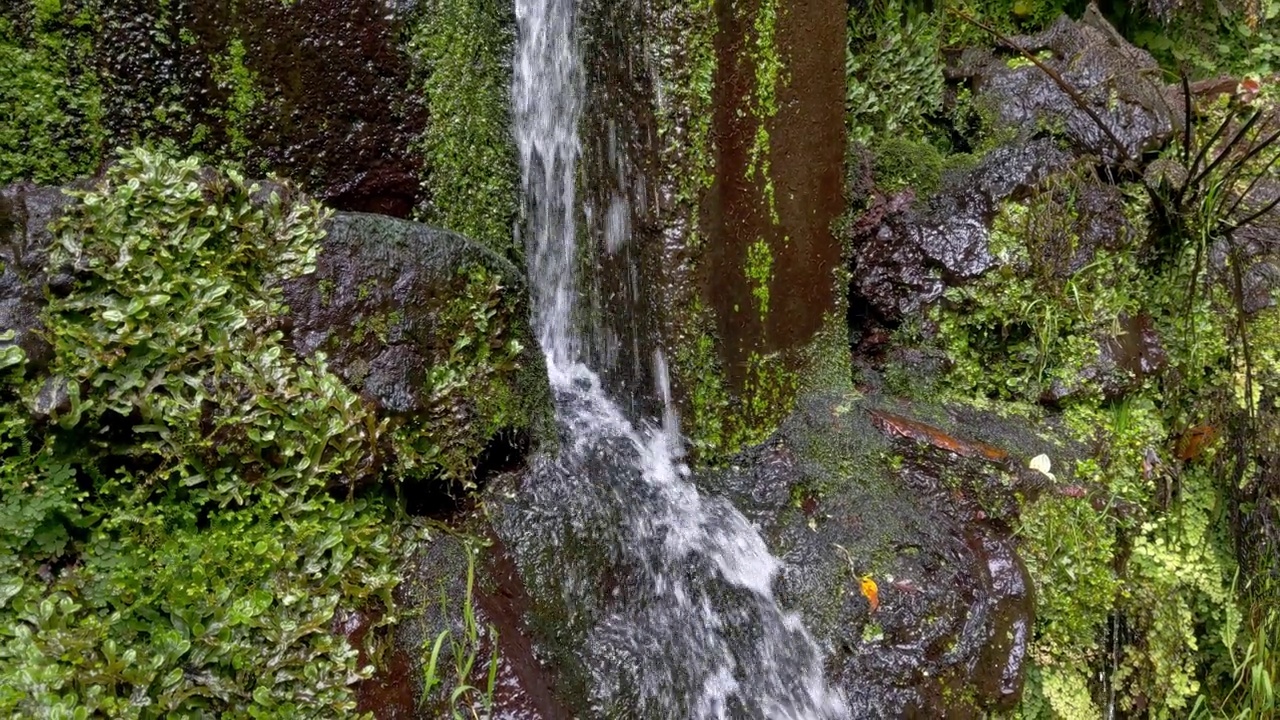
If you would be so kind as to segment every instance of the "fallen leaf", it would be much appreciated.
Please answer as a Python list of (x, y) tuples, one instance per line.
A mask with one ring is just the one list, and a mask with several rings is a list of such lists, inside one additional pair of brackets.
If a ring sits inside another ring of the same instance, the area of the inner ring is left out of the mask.
[(874, 613), (878, 608), (879, 603), (878, 598), (878, 587), (874, 580), (868, 575), (861, 577), (860, 584), (860, 589), (862, 594), (868, 599), (870, 606), (870, 612)]
[(1056, 481), (1056, 477), (1051, 471), (1051, 461), (1047, 454), (1040, 454), (1031, 459), (1029, 463), (1029, 468), (1037, 471), (1043, 474), (1052, 480)]

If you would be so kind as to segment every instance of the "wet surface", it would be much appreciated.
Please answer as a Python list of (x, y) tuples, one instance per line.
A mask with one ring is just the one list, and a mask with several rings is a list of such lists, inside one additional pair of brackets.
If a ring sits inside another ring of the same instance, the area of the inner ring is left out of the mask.
[[(1076, 22), (1064, 16), (1041, 34), (1011, 38), (1018, 46), (1036, 55), (1079, 95), (1075, 99), (1052, 78), (1011, 48), (998, 50), (974, 49), (965, 51), (957, 65), (949, 70), (950, 77), (971, 80), (979, 104), (993, 108), (1002, 122), (1028, 133), (1054, 132), (1063, 133), (1076, 151), (1095, 155), (1114, 163), (1139, 160), (1144, 152), (1159, 148), (1181, 125), (1158, 64), (1150, 54), (1131, 45), (1096, 12)], [(1079, 100), (1090, 110), (1083, 110)]]
[(1002, 200), (1021, 197), (1054, 172), (1068, 167), (1072, 157), (1049, 140), (1037, 140), (1018, 146), (1005, 147), (990, 152), (976, 169), (945, 176), (942, 188), (935, 195), (917, 202), (910, 192), (888, 197), (881, 196), (853, 227), (854, 256), (851, 301), (856, 307), (864, 307), (874, 320), (894, 325), (938, 299), (948, 286), (980, 276), (998, 264), (989, 247), (990, 227)]
[[(715, 39), (717, 64), (713, 134), (716, 138), (715, 181), (704, 204), (702, 226), (708, 238), (705, 260), (699, 268), (703, 293), (715, 315), (730, 385), (741, 388), (746, 376), (746, 358), (753, 352), (762, 354), (799, 347), (809, 341), (836, 304), (834, 271), (840, 264), (840, 244), (830, 229), (833, 221), (844, 211), (843, 164), (845, 149), (844, 99), (845, 4), (834, 0), (782, 5), (777, 18), (777, 41), (784, 68), (778, 90), (778, 114), (767, 122), (778, 223), (773, 224), (762, 180), (746, 177), (759, 121), (751, 111), (757, 71), (754, 62), (756, 2), (716, 3), (719, 28)], [(748, 248), (763, 238), (772, 256), (769, 310), (762, 319), (747, 273)]]
[[(303, 0), (286, 4), (275, 0), (214, 0), (198, 3), (156, 3), (149, 0), (124, 0), (105, 4), (96, 57), (103, 77), (105, 119), (112, 142), (126, 144), (144, 138), (170, 138), (183, 147), (242, 160), (249, 174), (280, 173), (337, 208), (407, 216), (419, 198), (419, 159), (411, 146), (425, 128), (426, 116), (410, 77), (410, 62), (399, 47), (403, 15), (380, 0)], [(238, 61), (231, 49), (239, 43)]]
[(654, 80), (648, 60), (649, 46), (645, 1), (637, 0), (585, 0), (578, 7), (586, 87), (586, 104), (579, 130), (582, 146), (581, 170), (585, 228), (584, 266), (593, 268), (585, 279), (587, 325), (591, 338), (589, 363), (600, 375), (611, 395), (627, 404), (628, 414), (634, 418), (657, 415), (662, 410), (653, 402), (654, 364), (652, 338), (660, 337), (664, 319), (661, 305), (666, 269), (658, 206), (651, 195), (659, 185), (661, 142), (656, 129)]
[[(1009, 529), (1017, 507), (1012, 492), (1019, 479), (1004, 464), (1007, 451), (991, 442), (998, 437), (1014, 443), (1018, 457), (1048, 446), (1046, 441), (996, 416), (964, 417), (975, 437), (963, 438), (951, 427), (961, 419), (937, 408), (917, 408), (947, 420), (944, 428), (907, 415), (908, 407), (892, 403), (888, 409), (852, 396), (825, 395), (802, 398), (799, 409), (773, 440), (740, 456), (726, 471), (700, 474), (702, 487), (727, 494), (764, 532), (784, 563), (779, 593), (799, 611), (827, 653), (827, 670), (848, 693), (851, 717), (979, 717), (1017, 705), (1035, 610), (1031, 586)], [(873, 609), (858, 585), (865, 574), (878, 584), (878, 607)], [(887, 452), (901, 459), (886, 466), (881, 459)], [(809, 498), (796, 507), (796, 494)]]
[(26, 183), (0, 187), (0, 332), (12, 330), (16, 333), (12, 342), (22, 348), (27, 358), (29, 373), (39, 373), (52, 358), (52, 348), (44, 337), (41, 316), (46, 303), (46, 276), (45, 263), (52, 236), (47, 230), (48, 223), (59, 216), (72, 200), (63, 194), (61, 188), (37, 187)]

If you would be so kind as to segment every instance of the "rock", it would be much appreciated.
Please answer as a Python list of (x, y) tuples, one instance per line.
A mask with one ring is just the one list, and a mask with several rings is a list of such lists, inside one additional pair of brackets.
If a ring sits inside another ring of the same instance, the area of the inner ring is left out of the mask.
[[(1182, 120), (1162, 79), (1160, 67), (1150, 54), (1131, 45), (1094, 9), (1078, 22), (1064, 16), (1040, 34), (1010, 38), (1015, 44), (1035, 55), (1074, 89), (1092, 113), (1085, 110), (1046, 73), (1013, 50), (968, 49), (948, 72), (951, 78), (971, 80), (979, 107), (990, 110), (999, 125), (1014, 128), (1028, 136), (1047, 130), (1065, 135), (1074, 153), (1095, 155), (1111, 163), (1139, 159), (1144, 152), (1157, 149), (1180, 129)], [(1105, 124), (1106, 131), (1093, 116)]]
[[(691, 551), (672, 559), (660, 549), (669, 543), (710, 542), (701, 533), (724, 533), (733, 504), (762, 534), (769, 550), (782, 561), (774, 586), (785, 609), (797, 611), (824, 654), (826, 677), (846, 693), (851, 717), (950, 717), (1010, 710), (1020, 698), (1024, 663), (1034, 617), (1033, 592), (1010, 531), (1020, 504), (1014, 494), (1038, 495), (1047, 480), (1027, 468), (1027, 458), (1049, 451), (1058, 459), (1064, 452), (1024, 420), (966, 408), (912, 407), (850, 392), (805, 396), (774, 438), (740, 455), (726, 468), (694, 473), (701, 497), (670, 496), (659, 481), (637, 476), (637, 446), (604, 433), (584, 438), (573, 450), (581, 465), (550, 458), (537, 459), (527, 471), (490, 486), (484, 513), (503, 540), (530, 600), (525, 623), (538, 653), (558, 673), (561, 696), (582, 718), (626, 711), (637, 717), (689, 716), (703, 691), (699, 674), (732, 657), (734, 679), (743, 689), (765, 681), (748, 662), (751, 643), (769, 643), (768, 621), (743, 585), (725, 579), (735, 560)], [(692, 524), (660, 521), (627, 508), (673, 503), (690, 509)], [(715, 630), (700, 619), (675, 622), (681, 608), (696, 617), (721, 617), (734, 629), (719, 643), (687, 642)], [(858, 586), (864, 573), (879, 585), (879, 607), (873, 612)], [(648, 693), (656, 687), (690, 706), (659, 706)], [(730, 693), (729, 717), (755, 717)], [(671, 585), (649, 586), (655, 565)]]
[(1002, 200), (1026, 192), (1053, 173), (1068, 166), (1071, 157), (1048, 140), (1037, 140), (1018, 146), (1003, 147), (989, 153), (975, 169), (947, 175), (939, 192), (914, 206), (907, 195), (884, 199), (853, 226), (854, 251), (852, 292), (856, 300), (872, 308), (880, 320), (894, 325), (938, 299), (949, 285), (980, 276), (997, 264), (988, 247), (990, 225)]
[(60, 215), (71, 199), (59, 188), (17, 184), (0, 188), (0, 332), (15, 330), (14, 342), (26, 353), (28, 373), (40, 373), (51, 359), (52, 348), (42, 334), (43, 326), (40, 316), (45, 304), (46, 256), (52, 237), (47, 228), (48, 223)]
[(1119, 319), (1119, 328), (1117, 332), (1098, 337), (1098, 358), (1087, 365), (1069, 382), (1054, 382), (1040, 397), (1041, 402), (1055, 405), (1093, 391), (1099, 391), (1105, 401), (1113, 401), (1139, 389), (1145, 380), (1162, 372), (1167, 365), (1167, 354), (1151, 317), (1145, 313), (1134, 316), (1122, 315)]
[(232, 154), (247, 167), (280, 172), (336, 208), (407, 216), (419, 199), (421, 161), (412, 148), (426, 125), (426, 112), (411, 79), (411, 62), (396, 41), (405, 32), (404, 13), (372, 0), (320, 0), (303, 5), (255, 0), (243, 3), (209, 2), (179, 9), (133, 0), (105, 5), (92, 45), (102, 87), (103, 115), (110, 143), (127, 144), (129, 138), (171, 139), (184, 148), (216, 156)]
[[(337, 213), (330, 222), (316, 272), (284, 282), (285, 297), (289, 310), (289, 339), (295, 351), (306, 357), (323, 350), (332, 369), (387, 413), (403, 415), (424, 411), (431, 405), (429, 374), (449, 361), (460, 336), (453, 334), (447, 306), (467, 292), (471, 271), (485, 273), (496, 285), (483, 301), (493, 303), (489, 337), (469, 339), (473, 343), (515, 340), (522, 347), (519, 377), (510, 389), (516, 397), (543, 401), (542, 410), (548, 409), (545, 371), (528, 320), (529, 315), (521, 271), (505, 259), (459, 235), (409, 221), (363, 213)], [(532, 426), (535, 410), (529, 409), (524, 426)]]
[[(742, 456), (732, 469), (703, 476), (701, 485), (728, 497), (762, 529), (783, 564), (779, 594), (799, 612), (828, 655), (828, 668), (849, 697), (851, 717), (950, 717), (1012, 709), (1020, 698), (1024, 660), (1034, 618), (1032, 589), (1009, 529), (1017, 507), (1012, 490), (1028, 491), (1035, 480), (1024, 469), (1027, 457), (1050, 448), (1050, 443), (1012, 421), (975, 411), (927, 410), (942, 415), (948, 425), (963, 426), (968, 438), (904, 415), (907, 409), (872, 398), (829, 394), (807, 397), (773, 440)], [(865, 573), (877, 583), (879, 606), (873, 611), (857, 583)], [(1006, 455), (996, 444), (1017, 448), (1018, 461)]]
[[(528, 601), (499, 542), (492, 538), (482, 547), (454, 535), (441, 533), (418, 543), (401, 568), (402, 580), (395, 593), (397, 607), (409, 610), (394, 627), (374, 676), (358, 685), (359, 712), (370, 712), (380, 720), (449, 717), (448, 700), (437, 695), (422, 700), (423, 676), (433, 646), (442, 633), (446, 633), (437, 662), (440, 690), (450, 691), (458, 685), (458, 653), (474, 654), (473, 672), (464, 680), (476, 688), (486, 687), (491, 663), (497, 664), (491, 719), (496, 720), (557, 720), (571, 716), (555, 697), (555, 675), (535, 658), (522, 616)], [(338, 627), (355, 646), (380, 619), (361, 612), (349, 612)], [(468, 553), (473, 553), (473, 585), (468, 589)], [(474, 614), (474, 636), (467, 628), (466, 610)]]

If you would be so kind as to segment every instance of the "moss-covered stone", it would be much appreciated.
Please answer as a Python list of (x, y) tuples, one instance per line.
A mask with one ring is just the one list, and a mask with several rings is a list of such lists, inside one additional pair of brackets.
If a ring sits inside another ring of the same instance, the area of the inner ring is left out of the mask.
[[(285, 348), (279, 324), (284, 314), (279, 281), (309, 271), (318, 252), (325, 212), (316, 202), (280, 186), (265, 192), (231, 169), (202, 169), (199, 162), (138, 151), (125, 154), (99, 181), (75, 195), (45, 233), (16, 229), (18, 240), (46, 240), (19, 261), (49, 251), (45, 268), (26, 279), (49, 284), (41, 317), (51, 345), (47, 365), (26, 376), (14, 362), (13, 327), (0, 328), (5, 341), (0, 402), (0, 616), (7, 631), (0, 640), (0, 712), (14, 716), (135, 716), (283, 714), (300, 717), (337, 717), (354, 711), (353, 685), (368, 674), (355, 649), (333, 629), (338, 607), (390, 606), (394, 557), (413, 530), (403, 527), (384, 495), (334, 497), (332, 489), (359, 479), (377, 455), (376, 420), (365, 403), (328, 370), (321, 356), (302, 361)], [(22, 187), (24, 224), (52, 219), (30, 209), (47, 193)], [(276, 673), (243, 672), (269, 656)]]
[(416, 478), (437, 476), (466, 484), (472, 482), (476, 460), (492, 440), (516, 447), (545, 435), (550, 422), (550, 397), (542, 358), (532, 334), (521, 272), (496, 254), (460, 236), (407, 221), (366, 214), (340, 214), (331, 221), (315, 273), (286, 283), (286, 298), (290, 308), (292, 346), (303, 356), (324, 351), (335, 371), (394, 419), (391, 438), (397, 473)]

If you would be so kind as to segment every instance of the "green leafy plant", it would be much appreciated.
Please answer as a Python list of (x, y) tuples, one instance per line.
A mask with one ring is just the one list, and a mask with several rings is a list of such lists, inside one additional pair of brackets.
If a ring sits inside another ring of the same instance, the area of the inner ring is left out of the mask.
[[(49, 304), (44, 320), (54, 347), (51, 377), (26, 386), (11, 346), (0, 347), (9, 377), (0, 398), (0, 714), (24, 717), (340, 717), (354, 714), (353, 685), (373, 671), (335, 627), (338, 611), (393, 609), (394, 563), (413, 535), (382, 496), (339, 499), (329, 491), (367, 473), (378, 428), (361, 400), (325, 369), (322, 357), (302, 363), (284, 349), (277, 323), (282, 310), (279, 280), (311, 268), (326, 213), (284, 186), (266, 192), (229, 170), (204, 170), (195, 162), (138, 150), (124, 154), (55, 224), (50, 264), (73, 279)], [(50, 422), (37, 422), (27, 406), (42, 392), (61, 396)]]
[(928, 117), (941, 109), (944, 84), (941, 54), (942, 20), (940, 15), (927, 12), (909, 0), (872, 0), (866, 8), (853, 4), (849, 17), (849, 45), (846, 55), (846, 105), (851, 138), (865, 142), (878, 133), (923, 136)]

